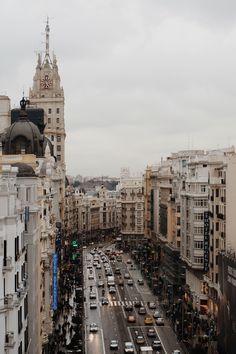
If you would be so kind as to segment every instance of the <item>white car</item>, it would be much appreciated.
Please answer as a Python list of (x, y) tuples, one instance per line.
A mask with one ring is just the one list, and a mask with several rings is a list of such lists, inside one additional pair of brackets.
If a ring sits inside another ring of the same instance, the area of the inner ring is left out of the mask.
[(110, 349), (118, 349), (118, 341), (116, 340), (111, 340), (110, 343)]
[(89, 274), (88, 276), (88, 280), (94, 280), (94, 275), (93, 274)]
[(97, 332), (98, 331), (98, 327), (96, 323), (91, 323), (90, 326), (89, 331), (92, 332)]
[(109, 293), (116, 293), (116, 291), (115, 287), (111, 286), (109, 289)]
[(180, 350), (177, 349), (173, 351), (172, 354), (181, 354)]
[(90, 302), (90, 309), (96, 309), (97, 307), (97, 303), (95, 302)]
[(96, 299), (96, 293), (94, 292), (90, 292), (89, 298), (92, 299)]
[(156, 325), (164, 326), (164, 318), (160, 317), (159, 316), (156, 320)]
[(132, 342), (125, 342), (125, 346), (124, 351), (126, 353), (134, 353), (134, 347)]
[(128, 279), (127, 284), (127, 285), (132, 286), (133, 286), (133, 280), (132, 279)]

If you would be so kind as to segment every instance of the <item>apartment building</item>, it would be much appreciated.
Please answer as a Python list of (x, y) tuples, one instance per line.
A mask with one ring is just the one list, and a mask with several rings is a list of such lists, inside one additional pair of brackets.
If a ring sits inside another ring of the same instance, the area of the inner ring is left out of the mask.
[(29, 290), (28, 267), (28, 251), (24, 239), (25, 217), (25, 211), (17, 194), (17, 184), (16, 177), (18, 172), (18, 168), (7, 165), (2, 168), (0, 175), (0, 212), (1, 216), (0, 221), (0, 329), (0, 343), (1, 353), (11, 354), (27, 352), (29, 345), (29, 319), (28, 312)]
[(121, 176), (119, 188), (120, 193), (121, 209), (121, 229), (122, 241), (125, 248), (132, 246), (137, 245), (139, 241), (143, 238), (144, 234), (144, 206), (143, 185), (143, 181), (142, 177), (132, 177), (127, 174)]

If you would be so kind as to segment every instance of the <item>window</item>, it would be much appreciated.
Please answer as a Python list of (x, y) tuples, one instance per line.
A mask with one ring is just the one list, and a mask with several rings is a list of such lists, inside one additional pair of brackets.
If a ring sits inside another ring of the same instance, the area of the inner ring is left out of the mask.
[(28, 296), (27, 294), (24, 300), (24, 318), (26, 319), (28, 312)]
[(51, 118), (48, 118), (48, 124), (51, 124)]
[(18, 259), (19, 255), (19, 237), (18, 235), (15, 239), (15, 263)]
[(22, 324), (22, 307), (20, 307), (20, 309), (18, 311), (18, 333), (20, 333), (22, 329), (23, 325)]
[(216, 222), (216, 231), (219, 231), (219, 222)]
[(20, 342), (20, 346), (18, 348), (18, 354), (22, 354), (23, 353), (22, 349), (23, 351), (22, 346), (22, 342)]
[(48, 108), (48, 114), (51, 114), (52, 111), (51, 108)]
[(15, 275), (15, 291), (16, 293), (19, 286), (19, 274), (18, 271)]
[(203, 249), (203, 241), (194, 241), (194, 248), (199, 249)]
[(195, 256), (194, 259), (194, 263), (199, 264), (203, 264), (203, 257), (199, 256)]
[(51, 141), (54, 141), (54, 137), (55, 136), (51, 135)]
[(216, 197), (219, 197), (219, 189), (216, 189)]
[(57, 135), (57, 142), (61, 142), (61, 136), (59, 135)]
[(58, 114), (60, 113), (60, 109), (58, 107), (56, 110), (57, 115)]
[(59, 123), (59, 118), (56, 119), (57, 123)]
[(204, 229), (203, 227), (194, 227), (194, 234), (197, 235), (203, 235)]
[(61, 151), (61, 146), (59, 145), (57, 145), (57, 151)]
[(201, 185), (200, 188), (202, 193), (206, 192), (206, 185)]
[(202, 199), (198, 199), (194, 201), (194, 206), (197, 207), (207, 207), (207, 200)]
[(199, 221), (203, 220), (203, 213), (194, 213), (194, 219), (195, 221)]
[(60, 161), (61, 161), (61, 155), (57, 155), (57, 160)]
[(26, 189), (26, 201), (29, 202), (30, 201), (31, 189), (32, 188), (28, 187)]

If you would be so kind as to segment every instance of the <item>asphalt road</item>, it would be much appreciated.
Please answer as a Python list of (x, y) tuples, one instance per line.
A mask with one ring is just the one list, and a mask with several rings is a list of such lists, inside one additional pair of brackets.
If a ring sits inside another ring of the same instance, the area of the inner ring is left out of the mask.
[[(85, 317), (86, 333), (85, 338), (86, 346), (86, 354), (97, 354), (124, 353), (124, 344), (126, 341), (133, 342), (136, 354), (139, 354), (139, 346), (136, 342), (137, 335), (143, 336), (146, 345), (152, 345), (153, 340), (160, 340), (162, 345), (161, 354), (171, 354), (174, 349), (181, 349), (177, 341), (175, 333), (169, 325), (167, 319), (164, 319), (166, 325), (162, 326), (153, 325), (149, 326), (144, 324), (144, 319), (145, 315), (140, 315), (137, 308), (134, 307), (132, 312), (125, 311), (125, 305), (133, 305), (135, 301), (139, 300), (146, 309), (147, 313), (152, 315), (155, 310), (148, 309), (148, 302), (152, 301), (156, 302), (157, 310), (161, 310), (158, 306), (158, 299), (154, 296), (145, 282), (144, 285), (138, 285), (137, 280), (142, 278), (140, 271), (137, 269), (131, 269), (131, 266), (126, 262), (130, 257), (126, 254), (122, 254), (122, 262), (108, 260), (114, 274), (116, 267), (121, 269), (121, 275), (115, 275), (115, 284), (116, 294), (110, 294), (105, 273), (104, 266), (99, 255), (101, 269), (97, 269), (95, 265), (90, 269), (86, 269), (89, 263), (93, 264), (94, 256), (90, 254), (91, 248), (84, 250), (84, 275)], [(103, 288), (98, 286), (99, 279), (104, 282), (105, 295), (108, 299), (109, 305), (102, 305), (101, 301)], [(98, 333), (90, 333), (89, 329), (90, 323), (96, 323), (98, 327)], [(118, 350), (110, 350), (110, 340), (118, 340)], [(133, 279), (133, 286), (128, 285), (128, 280), (123, 278), (125, 273), (129, 273), (131, 279)], [(127, 319), (129, 315), (135, 315), (136, 323), (128, 323)], [(96, 294), (96, 299), (91, 300), (89, 299), (91, 288)], [(90, 310), (90, 302), (94, 300), (97, 304), (97, 308)], [(153, 338), (148, 336), (148, 328), (154, 328)], [(124, 281), (124, 286), (118, 285), (118, 281), (121, 276)], [(92, 274), (95, 279), (88, 279)], [(100, 251), (105, 251), (105, 248)]]

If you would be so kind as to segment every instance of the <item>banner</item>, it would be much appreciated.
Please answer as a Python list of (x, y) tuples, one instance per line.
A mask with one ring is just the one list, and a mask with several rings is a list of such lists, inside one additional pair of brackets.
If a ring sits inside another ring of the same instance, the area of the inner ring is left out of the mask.
[(53, 268), (52, 291), (53, 298), (52, 307), (54, 311), (57, 310), (57, 277), (58, 258), (58, 256), (56, 252), (53, 256)]

